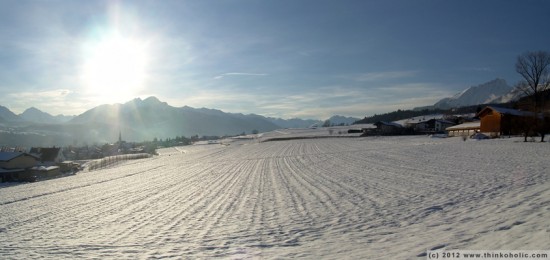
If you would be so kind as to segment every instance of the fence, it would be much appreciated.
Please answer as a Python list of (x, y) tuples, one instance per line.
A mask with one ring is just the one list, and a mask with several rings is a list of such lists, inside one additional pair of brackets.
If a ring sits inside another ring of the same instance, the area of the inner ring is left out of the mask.
[(106, 168), (117, 164), (120, 162), (130, 160), (140, 159), (147, 158), (151, 157), (152, 155), (145, 153), (140, 153), (138, 154), (126, 154), (106, 157), (104, 158), (92, 161), (88, 164), (88, 171), (89, 171)]

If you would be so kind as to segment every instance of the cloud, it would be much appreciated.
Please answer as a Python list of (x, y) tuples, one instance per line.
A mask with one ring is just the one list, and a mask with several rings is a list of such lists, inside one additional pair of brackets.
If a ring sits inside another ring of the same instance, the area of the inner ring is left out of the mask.
[(216, 79), (220, 79), (229, 76), (266, 76), (269, 74), (259, 73), (247, 73), (234, 72), (230, 73), (224, 73), (219, 75), (213, 78)]

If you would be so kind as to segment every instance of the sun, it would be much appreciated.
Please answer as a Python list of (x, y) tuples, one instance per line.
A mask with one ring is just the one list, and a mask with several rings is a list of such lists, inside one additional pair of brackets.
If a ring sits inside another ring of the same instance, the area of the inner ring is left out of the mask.
[(146, 70), (148, 58), (147, 45), (143, 42), (136, 39), (122, 37), (118, 35), (110, 35), (99, 40), (88, 44), (87, 47), (83, 69), (82, 78), (86, 86), (89, 93), (100, 98), (104, 101), (118, 101), (122, 98), (133, 98), (144, 86), (147, 74)]

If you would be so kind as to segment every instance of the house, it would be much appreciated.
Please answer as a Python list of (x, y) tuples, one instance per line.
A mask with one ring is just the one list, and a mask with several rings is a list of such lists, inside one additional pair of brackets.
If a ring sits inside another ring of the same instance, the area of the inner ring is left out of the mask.
[(36, 165), (37, 161), (37, 157), (33, 156), (33, 155), (21, 152), (0, 152), (0, 168), (9, 169), (25, 169), (30, 168)]
[(38, 158), (29, 154), (21, 152), (0, 152), (0, 182), (8, 181), (23, 180), (31, 180), (28, 169), (36, 165)]
[(534, 113), (530, 112), (506, 108), (488, 106), (481, 110), (477, 115), (480, 119), (480, 132), (485, 133), (493, 137), (497, 137), (503, 135), (516, 135), (524, 133), (524, 125), (529, 124), (528, 119), (534, 116)]
[(398, 135), (403, 133), (404, 129), (402, 125), (392, 122), (379, 121), (374, 124), (376, 127), (377, 133), (383, 135)]
[(29, 152), (31, 154), (38, 156), (41, 164), (47, 166), (52, 166), (62, 162), (66, 160), (62, 152), (61, 148), (57, 147), (49, 148), (37, 148), (33, 147)]
[(481, 122), (477, 121), (475, 122), (469, 122), (453, 126), (446, 128), (449, 137), (458, 136), (471, 136), (480, 131), (480, 123)]
[(418, 123), (415, 126), (415, 130), (416, 132), (425, 133), (436, 133), (445, 131), (448, 127), (455, 125), (454, 123), (447, 120), (441, 119), (430, 119), (430, 120)]

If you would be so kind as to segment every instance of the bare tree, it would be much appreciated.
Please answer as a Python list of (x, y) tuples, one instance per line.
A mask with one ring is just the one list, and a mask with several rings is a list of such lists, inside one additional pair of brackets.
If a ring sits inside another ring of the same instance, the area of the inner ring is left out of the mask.
[[(532, 109), (534, 113), (535, 130), (541, 134), (541, 142), (544, 141), (546, 127), (541, 127), (545, 125), (544, 116), (540, 119), (539, 116), (544, 106), (544, 99), (542, 99), (542, 92), (550, 88), (550, 53), (543, 51), (534, 51), (532, 52), (527, 52), (519, 56), (518, 57), (516, 63), (516, 71), (524, 78), (518, 83), (517, 88), (522, 91), (528, 96), (532, 97)], [(525, 134), (525, 142), (527, 139), (528, 131)]]

